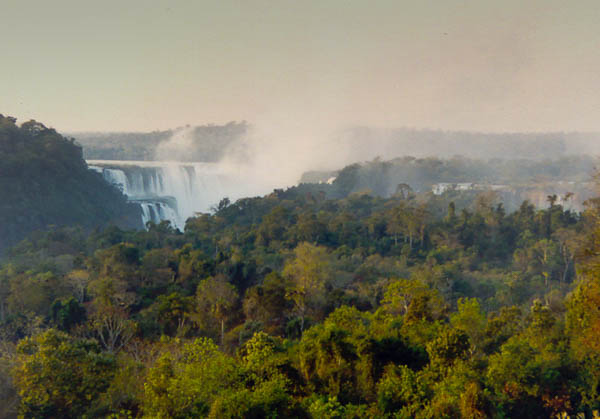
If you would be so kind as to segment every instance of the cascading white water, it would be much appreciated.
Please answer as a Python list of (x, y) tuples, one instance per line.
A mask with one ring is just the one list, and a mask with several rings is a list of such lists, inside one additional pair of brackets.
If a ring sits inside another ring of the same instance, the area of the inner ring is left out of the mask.
[(142, 209), (142, 220), (144, 225), (150, 221), (157, 223), (163, 220), (168, 220), (178, 227), (180, 227), (178, 223), (181, 217), (174, 208), (163, 202), (139, 201), (139, 203)]
[(102, 174), (106, 180), (120, 188), (130, 201), (139, 203), (142, 211), (142, 220), (145, 226), (148, 221), (159, 222), (163, 220), (168, 220), (179, 229), (183, 230), (186, 219), (198, 212), (207, 212), (225, 196), (232, 198), (239, 196), (238, 192), (240, 182), (233, 178), (230, 173), (226, 173), (220, 165), (209, 163), (152, 162), (138, 161), (111, 161), (89, 160), (89, 168)]
[(145, 202), (140, 203), (140, 204), (142, 211), (142, 217), (143, 225), (145, 226), (150, 221), (154, 221), (153, 218), (152, 209), (152, 205), (153, 204)]

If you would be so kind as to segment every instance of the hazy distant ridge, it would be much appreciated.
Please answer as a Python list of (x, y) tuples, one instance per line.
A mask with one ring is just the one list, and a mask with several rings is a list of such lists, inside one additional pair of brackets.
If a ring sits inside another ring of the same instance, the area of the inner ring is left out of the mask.
[(400, 128), (394, 129), (382, 129), (367, 127), (357, 127), (341, 131), (336, 140), (339, 145), (351, 150), (359, 157), (354, 161), (363, 161), (378, 156), (387, 159), (409, 155), (417, 157), (451, 157), (459, 155), (464, 157), (488, 159), (495, 158), (513, 159), (518, 158), (541, 159), (554, 159), (565, 155), (588, 154), (600, 154), (600, 133), (559, 132), (519, 133), (491, 133), (460, 131), (445, 131), (425, 129)]
[(168, 141), (179, 132), (184, 131), (189, 135), (190, 147), (186, 148), (185, 152), (173, 157), (174, 160), (187, 161), (198, 161), (212, 162), (220, 160), (223, 156), (225, 151), (234, 141), (238, 140), (246, 133), (248, 126), (245, 122), (230, 122), (224, 125), (208, 125), (178, 128), (164, 131), (142, 132), (90, 132), (70, 133), (83, 148), (84, 159), (113, 160), (138, 160), (149, 161), (156, 160), (159, 145)]
[[(487, 133), (406, 128), (386, 129), (367, 127), (351, 127), (317, 138), (305, 138), (307, 152), (314, 154), (314, 160), (323, 169), (323, 156), (318, 154), (319, 148), (335, 153), (336, 162), (329, 168), (336, 169), (340, 164), (348, 164), (358, 161), (370, 160), (378, 156), (388, 159), (409, 155), (417, 157), (452, 157), (458, 155), (466, 157), (483, 159), (500, 158), (554, 159), (562, 156), (582, 154), (593, 155), (600, 154), (600, 133), (557, 132), (543, 133)], [(160, 154), (160, 148), (174, 139), (185, 143), (185, 147), (173, 148), (167, 157), (172, 160), (206, 162), (215, 162), (221, 160), (235, 146), (247, 147), (253, 126), (245, 122), (230, 122), (223, 125), (208, 125), (178, 128), (169, 130), (144, 133), (122, 132), (92, 133), (70, 133), (82, 145), (85, 159), (124, 160), (165, 160), (165, 153)], [(270, 134), (275, 138), (262, 138), (259, 140), (279, 147), (288, 143), (295, 133), (282, 131)], [(269, 147), (260, 147), (259, 152), (269, 154)], [(308, 161), (305, 170), (313, 169)]]

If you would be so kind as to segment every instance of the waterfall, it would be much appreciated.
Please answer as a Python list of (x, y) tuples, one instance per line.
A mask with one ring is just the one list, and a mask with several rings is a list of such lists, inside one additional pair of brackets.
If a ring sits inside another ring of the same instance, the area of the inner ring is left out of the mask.
[(168, 220), (176, 227), (183, 230), (186, 219), (198, 212), (207, 212), (225, 196), (232, 198), (240, 195), (240, 182), (227, 173), (218, 164), (208, 163), (198, 163), (89, 160), (89, 168), (102, 174), (105, 180), (120, 188), (127, 197), (129, 201), (139, 203), (142, 211), (142, 221), (145, 225), (150, 221), (157, 223), (163, 220)]
[(142, 210), (142, 220), (144, 227), (150, 221), (154, 221), (152, 212), (152, 203), (143, 202), (141, 203), (140, 203)]
[(127, 178), (125, 174), (122, 170), (105, 168), (103, 172), (105, 179), (111, 183), (118, 186), (126, 196), (129, 194), (129, 190)]

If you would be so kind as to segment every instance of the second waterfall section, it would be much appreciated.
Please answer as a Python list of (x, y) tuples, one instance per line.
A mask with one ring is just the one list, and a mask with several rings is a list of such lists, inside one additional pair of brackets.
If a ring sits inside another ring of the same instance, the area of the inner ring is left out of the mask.
[(109, 182), (121, 189), (131, 202), (139, 203), (142, 210), (142, 220), (145, 226), (148, 221), (157, 223), (163, 220), (168, 220), (176, 227), (183, 231), (186, 219), (198, 212), (207, 212), (225, 196), (227, 191), (232, 192), (237, 182), (218, 165), (209, 163), (156, 162), (142, 161), (89, 160), (88, 164), (89, 168), (98, 172)]

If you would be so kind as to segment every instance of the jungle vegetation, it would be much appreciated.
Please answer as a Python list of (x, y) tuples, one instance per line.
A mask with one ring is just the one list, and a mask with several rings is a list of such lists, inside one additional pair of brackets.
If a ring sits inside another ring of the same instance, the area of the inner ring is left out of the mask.
[(538, 209), (526, 202), (509, 214), (494, 194), (484, 193), (460, 210), (449, 196), (423, 200), (403, 188), (387, 199), (368, 193), (352, 193), (342, 198), (329, 198), (314, 185), (302, 185), (262, 197), (220, 202), (213, 213), (190, 217), (182, 233), (165, 221), (138, 232), (112, 227), (89, 232), (75, 226), (34, 233), (12, 248), (0, 266), (0, 398), (3, 417), (73, 417), (232, 418), (236, 417), (395, 418), (573, 417), (599, 410), (600, 356), (600, 235), (597, 200), (590, 200), (586, 210), (578, 214), (557, 204), (557, 196), (549, 196), (546, 208)]

